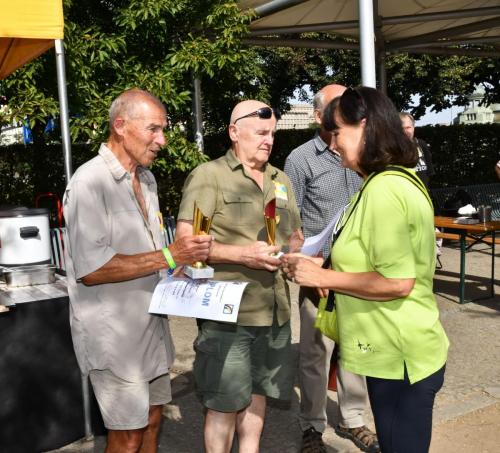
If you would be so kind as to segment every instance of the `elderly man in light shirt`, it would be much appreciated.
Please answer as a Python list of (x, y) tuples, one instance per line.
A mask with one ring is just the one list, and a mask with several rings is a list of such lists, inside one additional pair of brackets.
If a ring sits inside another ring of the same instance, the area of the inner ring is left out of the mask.
[(132, 88), (117, 97), (110, 107), (110, 134), (106, 144), (102, 144), (97, 156), (80, 167), (69, 182), (64, 199), (64, 213), (68, 234), (67, 255), (68, 288), (70, 299), (70, 321), (75, 352), (82, 372), (89, 375), (108, 433), (106, 453), (156, 452), (163, 405), (171, 400), (169, 369), (175, 356), (167, 318), (148, 314), (149, 303), (162, 269), (174, 269), (177, 265), (207, 259), (211, 237), (187, 235), (165, 248), (155, 178), (148, 168), (166, 143), (164, 132), (167, 122), (165, 109), (158, 99), (146, 91)]

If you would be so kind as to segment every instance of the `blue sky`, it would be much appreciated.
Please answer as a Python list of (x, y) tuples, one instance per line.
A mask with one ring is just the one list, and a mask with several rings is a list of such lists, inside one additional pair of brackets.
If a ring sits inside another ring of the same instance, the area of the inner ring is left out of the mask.
[[(440, 124), (444, 124), (448, 125), (452, 123), (453, 119), (457, 116), (457, 114), (463, 111), (464, 106), (453, 106), (453, 107), (442, 111), (438, 113), (434, 112), (431, 112), (430, 108), (427, 109), (426, 114), (416, 121), (417, 126)], [(297, 96), (297, 90), (294, 97), (289, 101), (293, 104), (297, 103), (301, 103), (304, 101), (298, 101)], [(415, 106), (419, 101), (419, 96), (412, 96), (412, 102)], [(309, 86), (304, 86), (307, 92), (311, 99), (312, 104), (312, 99), (313, 93), (309, 90)]]
[(462, 106), (453, 106), (452, 108), (444, 110), (438, 113), (432, 112), (428, 109), (426, 114), (416, 121), (416, 126), (421, 126), (431, 124), (450, 124), (455, 116), (456, 117), (458, 113), (462, 111), (464, 107)]
[[(453, 106), (450, 108), (437, 113), (431, 111), (430, 107), (426, 110), (426, 114), (416, 121), (416, 126), (421, 126), (431, 124), (447, 124), (447, 125), (451, 124), (454, 118), (458, 113), (463, 111), (464, 106)], [(417, 94), (412, 97), (412, 105), (418, 105), (420, 97)]]

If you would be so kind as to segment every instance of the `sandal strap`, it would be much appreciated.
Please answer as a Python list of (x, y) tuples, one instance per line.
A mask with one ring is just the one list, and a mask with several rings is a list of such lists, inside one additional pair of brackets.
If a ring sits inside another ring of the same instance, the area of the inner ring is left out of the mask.
[(364, 444), (368, 446), (372, 445), (373, 443), (377, 442), (377, 438), (376, 434), (371, 431), (366, 425), (360, 427), (351, 429), (350, 432), (351, 430), (352, 435)]

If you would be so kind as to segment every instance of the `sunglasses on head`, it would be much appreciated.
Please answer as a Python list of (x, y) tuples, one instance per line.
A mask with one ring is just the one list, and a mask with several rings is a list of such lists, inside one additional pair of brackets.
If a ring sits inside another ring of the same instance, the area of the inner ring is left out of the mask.
[(234, 120), (233, 124), (236, 124), (236, 122), (244, 118), (251, 117), (257, 117), (261, 119), (269, 119), (272, 117), (273, 113), (277, 120), (279, 120), (281, 116), (278, 110), (277, 109), (273, 109), (269, 107), (262, 107), (255, 111), (248, 114), (242, 116)]
[(348, 87), (344, 92), (341, 97), (342, 100), (342, 98), (346, 99), (353, 98), (359, 101), (363, 102), (363, 99), (361, 95), (358, 91), (357, 88), (352, 87)]
[(344, 92), (340, 98), (339, 102), (339, 106), (343, 116), (356, 122), (367, 117), (367, 110), (366, 103), (362, 95), (357, 88), (348, 87)]

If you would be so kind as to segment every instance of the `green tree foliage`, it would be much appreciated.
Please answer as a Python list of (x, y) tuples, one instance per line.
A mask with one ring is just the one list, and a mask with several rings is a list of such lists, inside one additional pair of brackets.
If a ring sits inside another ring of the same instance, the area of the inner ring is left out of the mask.
[[(240, 10), (236, 2), (229, 0), (64, 0), (66, 62), (70, 116), (70, 129), (74, 143), (90, 143), (94, 150), (107, 134), (107, 111), (112, 99), (124, 89), (139, 86), (157, 95), (166, 104), (170, 122), (169, 144), (154, 168), (160, 182), (163, 205), (175, 210), (183, 175), (208, 157), (198, 152), (193, 142), (191, 110), (193, 75), (202, 81), (204, 126), (208, 144), (207, 154), (216, 158), (227, 145), (227, 120), (234, 105), (241, 99), (256, 98), (287, 111), (290, 98), (295, 93), (301, 100), (309, 100), (305, 85), (315, 92), (327, 83), (360, 84), (359, 51), (314, 49), (250, 47), (242, 44), (241, 38), (246, 36), (253, 13)], [(396, 54), (387, 56), (386, 63), (389, 95), (399, 109), (409, 109), (413, 94), (421, 95), (420, 105), (412, 109), (418, 118), (430, 105), (438, 112), (450, 105), (450, 95), (460, 94), (458, 101), (464, 102), (476, 83), (487, 82), (486, 91), (490, 101), (500, 101), (499, 62), (491, 59)], [(0, 116), (0, 124), (28, 118), (37, 144), (58, 142), (57, 133), (47, 138), (42, 132), (48, 117), (57, 117), (59, 112), (54, 52), (47, 52), (0, 83), (0, 103), (6, 102), (8, 106)], [(309, 33), (302, 36), (310, 39), (329, 40), (332, 35)]]
[[(70, 128), (73, 141), (99, 143), (107, 134), (107, 110), (113, 98), (125, 89), (137, 86), (150, 91), (159, 97), (167, 107), (175, 146), (169, 149), (180, 167), (193, 165), (204, 158), (196, 153), (193, 143), (178, 137), (185, 135), (183, 130), (191, 130), (191, 94), (193, 73), (211, 80), (215, 86), (219, 73), (226, 77), (231, 74), (232, 80), (244, 79), (248, 73), (258, 72), (251, 51), (241, 46), (240, 39), (246, 32), (252, 16), (250, 12), (242, 12), (232, 1), (188, 0), (87, 0), (83, 2), (64, 0), (66, 65), (70, 114)], [(9, 116), (5, 115), (0, 121), (29, 119), (36, 138), (40, 140), (47, 117), (59, 115), (54, 53), (49, 52), (17, 71), (0, 84), (0, 94), (7, 100)], [(235, 86), (233, 82), (228, 84), (229, 90)], [(219, 91), (228, 90), (223, 86), (219, 86)]]
[[(188, 171), (207, 158), (199, 152), (191, 139), (191, 99), (194, 73), (203, 80), (203, 89), (208, 93), (207, 124), (215, 124), (212, 129), (219, 130), (228, 117), (228, 112), (238, 99), (258, 92), (252, 86), (252, 77), (260, 73), (254, 50), (241, 46), (241, 37), (246, 34), (253, 13), (241, 11), (234, 1), (198, 0), (64, 0), (67, 87), (70, 116), (70, 130), (73, 143), (92, 143), (95, 150), (108, 134), (107, 118), (110, 102), (123, 90), (138, 86), (157, 95), (166, 106), (171, 127), (167, 154), (156, 162), (156, 171), (169, 182), (172, 173)], [(57, 117), (59, 112), (54, 52), (47, 52), (0, 83), (0, 99), (5, 99), (8, 107), (0, 120), (0, 124), (28, 118), (32, 128), (35, 141), (42, 144), (47, 139), (42, 132), (48, 117)], [(169, 189), (173, 206), (181, 187)]]
[[(438, 112), (454, 104), (463, 105), (467, 104), (467, 95), (471, 94), (476, 84), (484, 84), (488, 103), (500, 102), (500, 62), (490, 58), (477, 58), (461, 56), (446, 56), (403, 54), (390, 54), (386, 56), (387, 92), (399, 110), (410, 110), (417, 118), (424, 114), (427, 107)], [(287, 100), (294, 90), (298, 89), (299, 99), (308, 100), (307, 93), (299, 89), (308, 84), (314, 93), (327, 83), (337, 83), (355, 87), (361, 83), (360, 55), (358, 50), (285, 48), (266, 48), (260, 47), (258, 51), (264, 66), (263, 79), (258, 81), (265, 89), (268, 97), (273, 100), (274, 104), (286, 109)], [(318, 33), (301, 34), (302, 38), (313, 39), (318, 41), (341, 40), (338, 36)], [(412, 98), (415, 94), (420, 96), (419, 106), (412, 106)], [(290, 35), (282, 38), (295, 38), (298, 36)], [(347, 43), (353, 43), (348, 39), (342, 39)]]

